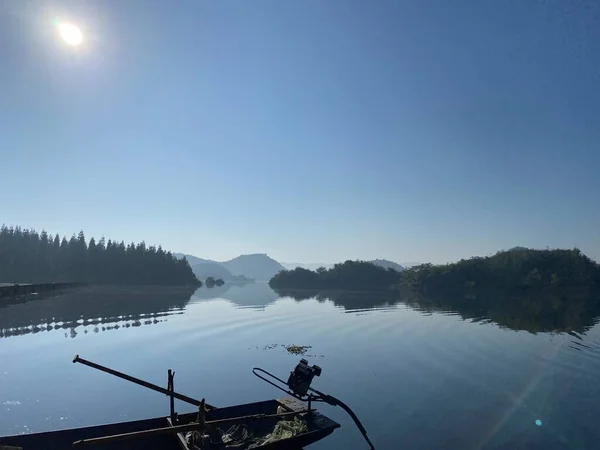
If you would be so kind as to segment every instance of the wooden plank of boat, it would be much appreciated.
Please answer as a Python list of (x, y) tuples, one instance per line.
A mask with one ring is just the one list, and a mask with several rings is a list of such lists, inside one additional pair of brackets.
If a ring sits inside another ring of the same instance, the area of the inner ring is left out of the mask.
[[(0, 445), (19, 447), (25, 450), (71, 450), (75, 441), (100, 437), (108, 435), (133, 432), (152, 429), (167, 426), (168, 422), (166, 417), (160, 417), (135, 421), (115, 423), (94, 426), (28, 434), (0, 437)], [(161, 449), (168, 450), (179, 450), (177, 442), (172, 435), (164, 435), (146, 439), (138, 439), (128, 442), (126, 448), (133, 450), (157, 450)], [(98, 450), (124, 449), (121, 442), (103, 444)]]
[[(94, 449), (108, 450), (117, 449), (147, 449), (178, 450), (181, 445), (186, 450), (190, 450), (186, 444), (184, 433), (154, 432), (172, 426), (170, 419), (162, 417), (144, 420), (49, 432), (4, 437), (0, 437), (0, 445), (19, 447), (25, 450), (55, 449), (60, 450), (71, 449), (74, 442), (81, 441), (94, 441)], [(278, 413), (278, 407), (282, 407), (286, 412), (297, 413), (305, 406), (300, 402), (296, 403), (287, 399), (282, 401), (273, 400), (234, 406), (213, 410), (206, 413), (206, 421), (223, 421), (230, 424), (241, 416), (271, 415)], [(307, 420), (309, 431), (299, 435), (260, 447), (264, 450), (282, 448), (299, 449), (330, 435), (340, 425), (315, 411)], [(192, 424), (196, 419), (197, 413), (179, 415), (178, 425)], [(126, 441), (121, 439), (106, 439), (107, 436), (122, 436), (129, 434), (137, 434), (136, 439), (128, 439), (132, 436), (125, 436)], [(267, 418), (263, 430), (273, 426), (277, 422), (278, 418)], [(261, 423), (262, 419), (255, 418), (253, 424)]]

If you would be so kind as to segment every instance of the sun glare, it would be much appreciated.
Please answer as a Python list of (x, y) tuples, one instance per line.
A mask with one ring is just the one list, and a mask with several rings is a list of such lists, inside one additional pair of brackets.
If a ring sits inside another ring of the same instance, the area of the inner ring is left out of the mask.
[(58, 25), (58, 29), (60, 36), (64, 42), (71, 46), (77, 46), (81, 44), (83, 40), (83, 36), (79, 28), (73, 24), (67, 23), (62, 23)]

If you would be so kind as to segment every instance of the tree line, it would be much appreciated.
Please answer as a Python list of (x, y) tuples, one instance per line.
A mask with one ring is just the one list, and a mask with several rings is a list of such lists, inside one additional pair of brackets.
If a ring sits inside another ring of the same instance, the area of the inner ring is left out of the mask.
[(163, 250), (162, 247), (148, 246), (143, 241), (137, 244), (107, 240), (103, 237), (97, 241), (92, 237), (87, 241), (83, 231), (73, 235), (68, 239), (57, 234), (52, 236), (46, 231), (38, 232), (32, 229), (2, 225), (0, 229), (0, 283), (31, 283), (81, 281), (102, 284), (175, 285), (199, 286), (201, 284), (192, 271), (186, 258), (178, 259), (170, 252)]
[(508, 292), (540, 288), (549, 288), (556, 289), (570, 287), (600, 287), (600, 266), (585, 255), (578, 249), (568, 249), (538, 250), (517, 248), (516, 250), (502, 251), (488, 257), (475, 257), (461, 260), (455, 263), (441, 265), (425, 264), (413, 267), (403, 272), (400, 280), (401, 286), (425, 293), (458, 293), (476, 290), (487, 290)]
[(370, 262), (348, 260), (343, 263), (339, 263), (328, 269), (321, 267), (314, 271), (298, 267), (292, 270), (282, 270), (272, 278), (269, 283), (273, 289), (288, 289), (337, 290), (335, 289), (360, 291), (371, 290), (387, 290), (391, 286), (398, 283), (400, 273), (390, 268), (386, 269)]
[[(578, 249), (564, 250), (535, 250), (519, 248), (514, 250), (504, 251), (488, 257), (476, 257), (442, 265), (424, 264), (399, 272), (373, 267), (370, 263), (353, 261), (337, 264), (330, 270), (320, 269), (313, 271), (301, 269), (280, 272), (269, 283), (279, 294), (300, 300), (306, 298), (329, 299), (348, 308), (368, 308), (400, 301), (422, 311), (458, 312), (464, 319), (475, 321), (492, 321), (502, 327), (533, 332), (584, 332), (595, 324), (600, 314), (600, 265), (593, 261)], [(369, 295), (359, 295), (348, 291), (369, 291)]]
[(299, 268), (281, 271), (270, 280), (271, 287), (281, 289), (315, 289), (370, 290), (375, 291), (393, 288), (406, 288), (424, 293), (458, 293), (476, 289), (481, 289), (506, 291), (547, 287), (555, 288), (581, 286), (600, 287), (600, 266), (585, 255), (579, 249), (565, 250), (544, 250), (519, 249), (515, 250), (503, 251), (489, 257), (475, 257), (443, 265), (423, 264), (400, 272), (392, 269), (385, 269), (370, 262), (362, 261), (348, 261), (335, 265), (330, 269), (320, 268), (315, 271)]

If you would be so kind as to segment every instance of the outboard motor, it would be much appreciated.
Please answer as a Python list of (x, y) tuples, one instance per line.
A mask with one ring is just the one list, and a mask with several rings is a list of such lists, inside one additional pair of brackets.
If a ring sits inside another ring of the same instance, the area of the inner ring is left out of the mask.
[(290, 374), (287, 382), (286, 382), (265, 370), (260, 368), (254, 368), (253, 372), (256, 376), (277, 388), (297, 399), (303, 401), (308, 402), (308, 411), (310, 414), (312, 402), (323, 402), (334, 406), (338, 406), (345, 410), (351, 417), (361, 432), (371, 449), (375, 449), (367, 434), (366, 430), (356, 415), (351, 408), (340, 400), (330, 395), (321, 392), (311, 387), (311, 383), (315, 376), (321, 376), (322, 368), (316, 365), (310, 366), (306, 359), (302, 359)]

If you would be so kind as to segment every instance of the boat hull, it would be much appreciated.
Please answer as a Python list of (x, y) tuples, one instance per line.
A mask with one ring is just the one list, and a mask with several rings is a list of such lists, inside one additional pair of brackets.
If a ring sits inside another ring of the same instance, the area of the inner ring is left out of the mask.
[[(170, 426), (171, 422), (169, 417), (161, 417), (143, 420), (39, 433), (0, 437), (0, 447), (5, 446), (19, 447), (25, 450), (60, 450), (73, 449), (73, 442), (113, 435), (151, 430)], [(309, 431), (296, 436), (259, 447), (264, 450), (299, 449), (307, 446), (329, 435), (341, 425), (315, 411), (306, 419)], [(89, 446), (97, 450), (127, 449), (134, 450), (142, 449), (149, 450), (157, 449), (168, 450), (188, 450), (183, 433), (162, 434), (118, 441), (107, 441)], [(305, 405), (292, 399), (282, 399), (259, 402), (215, 409), (206, 413), (206, 420), (208, 421), (260, 414), (276, 414), (279, 407), (287, 411), (296, 411), (303, 409)], [(187, 424), (193, 422), (196, 418), (196, 413), (179, 415), (178, 424)]]

